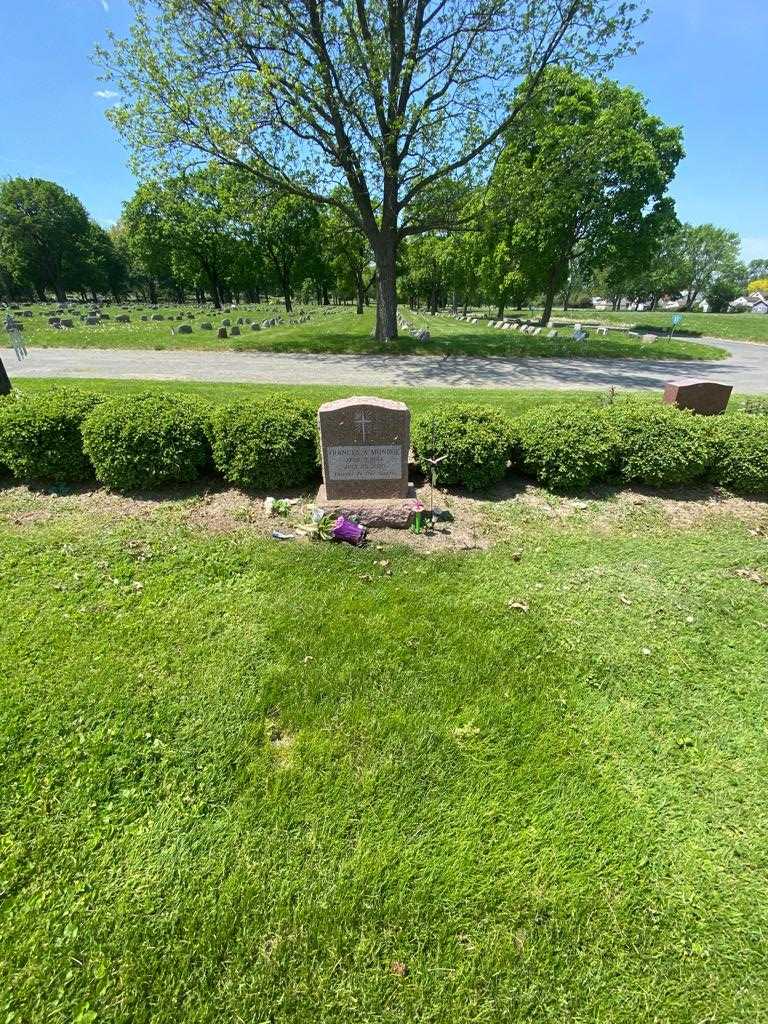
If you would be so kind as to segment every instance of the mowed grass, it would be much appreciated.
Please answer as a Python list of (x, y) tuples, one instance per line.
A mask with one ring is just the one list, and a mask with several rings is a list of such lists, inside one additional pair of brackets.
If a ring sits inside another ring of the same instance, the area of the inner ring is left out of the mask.
[[(695, 312), (686, 312), (680, 325), (674, 331), (674, 338), (703, 337), (768, 343), (768, 316), (756, 314), (722, 314)], [(638, 331), (669, 331), (672, 325), (672, 311), (638, 312), (625, 310), (619, 312), (571, 309), (566, 313), (556, 309), (553, 313), (555, 320), (563, 316), (575, 321), (600, 322), (607, 325), (616, 324), (630, 325)]]
[[(215, 404), (242, 399), (256, 399), (280, 392), (287, 392), (316, 406), (331, 400), (363, 394), (403, 401), (415, 414), (443, 405), (448, 401), (495, 406), (513, 417), (541, 405), (555, 403), (599, 404), (607, 400), (608, 392), (547, 389), (487, 389), (451, 388), (448, 393), (445, 388), (407, 387), (382, 388), (327, 385), (290, 385), (217, 382), (96, 379), (44, 378), (13, 379), (13, 386), (22, 394), (36, 394), (54, 388), (93, 391), (110, 396), (140, 392), (159, 392), (198, 396)], [(660, 395), (652, 395), (648, 400), (659, 400)], [(649, 397), (641, 393), (638, 400)]]
[[(140, 392), (172, 393), (197, 396), (215, 404), (244, 399), (259, 399), (275, 393), (288, 393), (318, 406), (324, 402), (363, 394), (403, 401), (415, 415), (452, 402), (495, 407), (510, 416), (516, 416), (545, 404), (571, 404), (600, 406), (627, 392), (620, 392), (568, 389), (491, 389), (404, 387), (362, 387), (327, 385), (291, 385), (217, 382), (96, 379), (46, 378), (22, 378), (13, 380), (14, 387), (22, 394), (35, 394), (54, 388), (92, 391), (110, 396)], [(729, 402), (726, 415), (737, 413), (754, 398), (747, 395), (736, 395)], [(662, 396), (660, 392), (631, 392), (634, 401), (659, 404)]]
[(510, 500), (488, 510), (503, 542), (484, 554), (420, 556), (399, 548), (281, 545), (243, 531), (218, 536), (183, 527), (173, 506), (150, 517), (114, 521), (72, 509), (40, 522), (33, 500), (0, 491), (0, 844), (0, 1019), (10, 1022), (393, 1022), (758, 1022), (768, 1020), (768, 812), (765, 801), (768, 652), (768, 549), (760, 526), (721, 517), (674, 529), (653, 509), (634, 507), (606, 527), (592, 503), (581, 519), (553, 520)]
[[(374, 310), (370, 306), (361, 317), (350, 307), (333, 307), (328, 315), (317, 309), (310, 323), (279, 325), (254, 332), (248, 324), (242, 325), (240, 337), (219, 339), (216, 332), (223, 319), (269, 318), (275, 315), (276, 307), (245, 307), (235, 312), (206, 313), (193, 306), (162, 307), (163, 321), (141, 321), (141, 315), (152, 315), (153, 310), (130, 310), (131, 323), (116, 323), (114, 317), (125, 311), (120, 307), (103, 307), (112, 318), (90, 327), (76, 319), (72, 330), (57, 330), (47, 325), (47, 307), (38, 307), (32, 317), (23, 319), (25, 342), (30, 346), (173, 350), (219, 350), (389, 355), (413, 354), (483, 356), (580, 356), (590, 358), (615, 358), (707, 360), (727, 358), (726, 350), (685, 340), (645, 342), (618, 331), (603, 337), (591, 332), (586, 342), (574, 342), (570, 329), (557, 339), (549, 339), (543, 334), (537, 337), (486, 327), (487, 321), (474, 325), (442, 316), (432, 317), (403, 310), (411, 322), (430, 331), (431, 341), (421, 342), (403, 332), (397, 340), (384, 344), (373, 340)], [(171, 333), (182, 322), (192, 324), (193, 334)], [(195, 313), (195, 320), (175, 320), (177, 316)], [(202, 330), (199, 324), (210, 321), (214, 329)]]

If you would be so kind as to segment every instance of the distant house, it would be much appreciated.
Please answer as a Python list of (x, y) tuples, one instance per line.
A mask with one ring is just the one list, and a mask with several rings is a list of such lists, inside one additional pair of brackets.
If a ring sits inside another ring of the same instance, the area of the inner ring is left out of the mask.
[(612, 309), (612, 301), (600, 297), (592, 297), (592, 307), (596, 310), (606, 311)]
[(759, 314), (768, 314), (768, 298), (758, 291), (745, 297), (739, 297), (729, 304), (729, 312), (747, 312)]

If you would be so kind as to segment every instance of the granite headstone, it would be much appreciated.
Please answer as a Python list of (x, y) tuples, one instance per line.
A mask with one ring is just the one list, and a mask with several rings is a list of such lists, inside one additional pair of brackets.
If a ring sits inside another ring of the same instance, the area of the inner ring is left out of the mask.
[(663, 398), (664, 404), (672, 404), (681, 409), (690, 409), (695, 413), (707, 415), (716, 415), (724, 412), (728, 404), (732, 391), (732, 386), (712, 381), (697, 379), (683, 379), (669, 382), (665, 385)]
[(327, 499), (348, 498), (407, 498), (409, 494), (408, 481), (408, 464), (410, 440), (410, 411), (404, 403), (373, 397), (353, 397), (324, 403), (318, 411), (325, 493)]

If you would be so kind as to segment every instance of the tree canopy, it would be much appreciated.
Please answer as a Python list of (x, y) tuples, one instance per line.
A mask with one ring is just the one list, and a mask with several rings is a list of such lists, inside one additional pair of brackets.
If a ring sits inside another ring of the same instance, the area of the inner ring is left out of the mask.
[(494, 169), (486, 203), (486, 217), (505, 232), (504, 244), (520, 285), (528, 293), (544, 292), (544, 323), (549, 319), (555, 294), (565, 286), (573, 260), (579, 259), (582, 270), (606, 265), (610, 260), (616, 269), (642, 259), (662, 221), (669, 215), (671, 204), (664, 194), (683, 153), (680, 128), (670, 127), (648, 113), (638, 92), (607, 80), (596, 82), (565, 68), (551, 68), (542, 77), (536, 94), (515, 126)]
[(129, 36), (98, 52), (107, 76), (119, 86), (123, 100), (108, 112), (143, 167), (212, 159), (235, 166), (288, 193), (339, 209), (367, 239), (376, 260), (378, 283), (377, 338), (396, 336), (396, 263), (398, 246), (406, 237), (447, 226), (444, 184), (454, 179), (476, 177), (534, 96), (546, 68), (565, 61), (578, 70), (604, 71), (618, 55), (633, 49), (635, 28), (643, 16), (634, 0), (368, 0), (361, 2), (299, 0), (134, 0), (135, 19)]
[(13, 178), (0, 182), (0, 282), (10, 297), (19, 289), (30, 288), (41, 299), (49, 289), (60, 300), (66, 299), (67, 290), (89, 291), (103, 290), (118, 296), (125, 282), (125, 266), (109, 235), (90, 219), (81, 202), (56, 183), (36, 178)]

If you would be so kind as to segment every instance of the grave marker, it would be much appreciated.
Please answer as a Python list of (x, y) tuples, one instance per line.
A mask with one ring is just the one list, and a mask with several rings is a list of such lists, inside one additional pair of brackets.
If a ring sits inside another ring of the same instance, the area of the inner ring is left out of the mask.
[(408, 459), (410, 439), (410, 412), (404, 403), (372, 397), (355, 397), (325, 403), (318, 411), (326, 498), (380, 498), (384, 497), (403, 498), (408, 497)]

